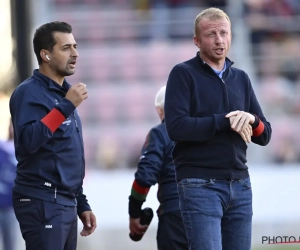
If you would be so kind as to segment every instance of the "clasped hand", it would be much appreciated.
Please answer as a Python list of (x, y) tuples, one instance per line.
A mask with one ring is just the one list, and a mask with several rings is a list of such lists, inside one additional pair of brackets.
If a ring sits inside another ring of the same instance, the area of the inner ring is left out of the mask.
[(251, 137), (253, 133), (251, 124), (253, 124), (255, 120), (255, 119), (254, 115), (251, 114), (246, 112), (237, 110), (238, 111), (233, 111), (229, 113), (224, 117), (229, 118), (231, 127), (231, 129), (235, 131), (240, 134), (240, 135), (244, 141), (250, 143), (251, 141)]
[(130, 221), (129, 225), (130, 233), (133, 235), (143, 235), (146, 230), (147, 230), (148, 226), (146, 225), (141, 225), (140, 222), (140, 218), (135, 218), (135, 219), (130, 217), (129, 219)]

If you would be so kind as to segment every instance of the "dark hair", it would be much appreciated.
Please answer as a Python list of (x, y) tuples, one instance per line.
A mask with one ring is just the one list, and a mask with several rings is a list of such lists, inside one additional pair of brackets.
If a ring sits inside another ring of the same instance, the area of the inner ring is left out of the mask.
[(54, 21), (56, 22), (52, 22), (44, 24), (37, 29), (36, 30), (34, 35), (33, 42), (34, 51), (36, 55), (38, 62), (39, 66), (42, 62), (42, 59), (40, 55), (40, 51), (43, 49), (48, 50), (51, 52), (53, 51), (53, 48), (56, 43), (56, 41), (54, 38), (53, 33), (55, 32), (72, 33), (72, 26), (69, 24), (64, 22)]

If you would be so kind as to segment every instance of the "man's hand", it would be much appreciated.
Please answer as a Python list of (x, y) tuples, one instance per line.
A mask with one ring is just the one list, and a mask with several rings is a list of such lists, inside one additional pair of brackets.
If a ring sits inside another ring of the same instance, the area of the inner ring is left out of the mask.
[(141, 225), (140, 222), (140, 218), (138, 218), (134, 219), (130, 217), (130, 219), (129, 217), (130, 222), (129, 226), (130, 232), (132, 235), (143, 235), (146, 230), (147, 230), (148, 226), (146, 225)]
[(253, 124), (255, 122), (255, 118), (254, 115), (251, 114), (243, 111), (235, 111), (228, 113), (225, 117), (230, 119), (231, 129), (239, 133), (245, 130), (249, 124)]
[(72, 102), (75, 107), (78, 107), (81, 103), (83, 100), (87, 99), (88, 95), (88, 92), (85, 84), (83, 83), (78, 83), (70, 87), (70, 88), (67, 93), (65, 97), (67, 99)]
[(238, 132), (242, 138), (245, 142), (250, 143), (251, 141), (251, 137), (253, 134), (252, 128), (250, 124), (249, 123), (246, 127), (246, 129), (239, 132)]
[(80, 234), (82, 236), (87, 236), (93, 233), (97, 226), (96, 222), (96, 218), (92, 211), (84, 211), (79, 217), (83, 224), (83, 229)]
[[(251, 136), (253, 135), (253, 131), (251, 125), (249, 124), (247, 124), (244, 130), (239, 131), (239, 132), (232, 128), (232, 131), (233, 130), (240, 134), (240, 135), (245, 142), (250, 143), (251, 141)], [(236, 116), (230, 114), (232, 113), (234, 112), (232, 112), (228, 114), (231, 126), (232, 127), (232, 123), (233, 125), (236, 119)], [(247, 112), (246, 114), (248, 114)]]

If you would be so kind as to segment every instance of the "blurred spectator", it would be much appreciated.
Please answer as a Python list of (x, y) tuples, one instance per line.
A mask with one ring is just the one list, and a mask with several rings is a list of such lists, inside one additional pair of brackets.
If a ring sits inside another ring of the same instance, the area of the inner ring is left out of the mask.
[(10, 121), (9, 130), (9, 136), (7, 141), (0, 141), (0, 231), (2, 240), (3, 250), (16, 250), (16, 242), (18, 230), (17, 229), (17, 222), (12, 205), (12, 187), (14, 183), (16, 166), (17, 162), (15, 158), (13, 136), (13, 127)]
[(297, 26), (294, 18), (299, 14), (299, 10), (300, 4), (292, 0), (245, 0), (244, 5), (245, 22), (249, 25), (250, 39), (252, 47), (253, 62), (258, 76), (259, 90), (258, 94), (263, 96), (264, 104), (266, 105), (267, 113), (273, 115), (294, 114), (298, 112), (297, 104), (298, 100), (296, 93), (299, 76), (298, 70), (300, 66), (300, 51), (299, 38), (300, 30)]
[[(295, 165), (300, 163), (300, 143), (298, 135), (298, 132), (300, 124), (300, 118), (285, 113), (280, 115), (274, 115), (272, 125), (274, 133), (274, 137), (272, 138), (272, 142), (269, 153), (269, 161), (276, 164), (284, 165), (295, 164)], [(276, 107), (281, 105), (274, 104)]]
[(279, 75), (279, 71), (274, 71), (272, 72), (264, 72), (259, 81), (261, 85), (260, 88), (260, 95), (264, 98), (261, 98), (265, 104), (265, 108), (266, 112), (270, 115), (281, 115), (287, 113), (292, 113), (292, 105), (294, 93), (291, 82), (287, 79)]
[(152, 0), (151, 3), (151, 14), (152, 22), (150, 31), (151, 35), (154, 40), (164, 40), (170, 38), (179, 38), (192, 37), (192, 33), (188, 34), (184, 32), (185, 28), (181, 27), (177, 20), (183, 20), (190, 16), (190, 11), (186, 8), (194, 6), (193, 1), (189, 0)]
[[(288, 0), (245, 0), (244, 7), (244, 14), (246, 21), (250, 29), (250, 36), (251, 42), (253, 46), (253, 53), (258, 54), (255, 45), (260, 43), (266, 38), (280, 39), (285, 33), (284, 28), (285, 22), (287, 17), (291, 17), (295, 14), (290, 3)], [(286, 19), (281, 19), (280, 17), (284, 17)]]
[(270, 16), (288, 17), (294, 15), (294, 10), (292, 9), (291, 2), (288, 0), (264, 0), (264, 7), (266, 11), (264, 12)]
[(281, 49), (277, 51), (278, 59), (280, 58), (280, 69), (284, 77), (288, 79), (295, 85), (299, 75), (300, 61), (300, 43), (299, 45), (300, 36), (298, 35), (292, 34), (294, 35), (287, 35), (283, 41), (282, 44)]
[(300, 161), (300, 152), (297, 143), (295, 142), (295, 138), (291, 136), (286, 136), (282, 138), (281, 138), (279, 142), (275, 145), (277, 145), (274, 149), (273, 155), (273, 159), (274, 163), (281, 164), (292, 164), (299, 163)]
[(268, 32), (268, 28), (264, 25), (266, 25), (264, 6), (264, 1), (260, 0), (245, 0), (244, 7), (244, 14), (247, 25), (248, 24), (250, 31), (250, 40), (252, 44), (256, 44), (262, 41), (264, 37)]
[(120, 146), (118, 142), (117, 138), (114, 137), (112, 133), (108, 133), (107, 135), (103, 136), (98, 146), (98, 148), (96, 154), (97, 167), (101, 169), (112, 170), (112, 169), (121, 168), (121, 164), (124, 163), (123, 157), (121, 153)]
[(266, 111), (271, 115), (293, 114), (297, 113), (297, 102), (298, 98), (297, 91), (299, 83), (299, 73), (297, 69), (300, 67), (300, 46), (297, 40), (298, 36), (295, 35), (291, 36), (287, 36), (280, 42), (275, 42), (271, 38), (263, 40), (259, 47), (259, 53), (260, 57), (256, 58), (257, 71), (259, 78), (259, 95), (261, 95), (265, 105), (266, 105)]

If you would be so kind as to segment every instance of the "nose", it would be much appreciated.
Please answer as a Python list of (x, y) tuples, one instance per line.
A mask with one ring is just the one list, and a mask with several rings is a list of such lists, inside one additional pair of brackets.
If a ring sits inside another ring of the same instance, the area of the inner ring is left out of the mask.
[(79, 54), (76, 48), (73, 48), (72, 55), (72, 57), (76, 57), (76, 59), (79, 55)]
[(222, 36), (221, 35), (217, 33), (215, 37), (216, 38), (215, 41), (217, 44), (221, 44), (223, 41)]

